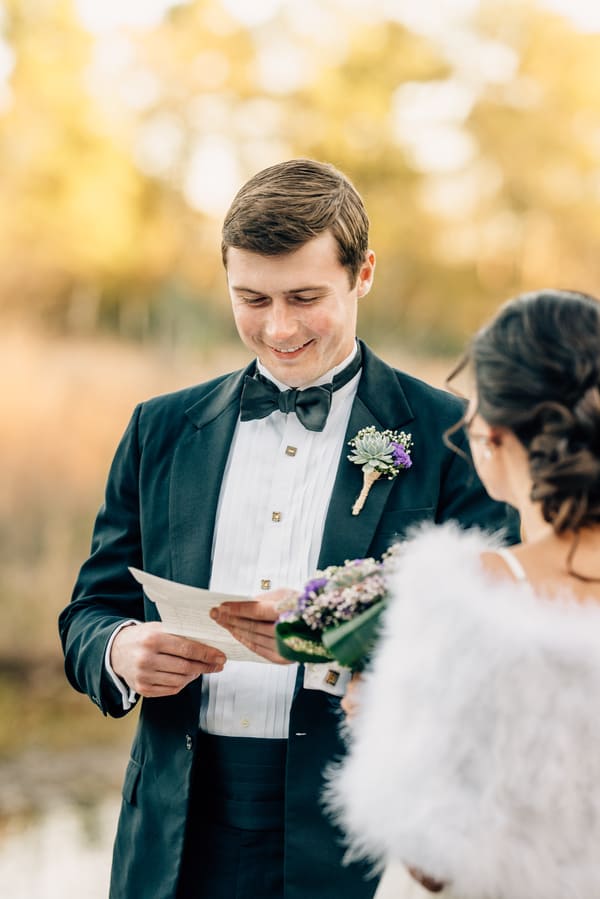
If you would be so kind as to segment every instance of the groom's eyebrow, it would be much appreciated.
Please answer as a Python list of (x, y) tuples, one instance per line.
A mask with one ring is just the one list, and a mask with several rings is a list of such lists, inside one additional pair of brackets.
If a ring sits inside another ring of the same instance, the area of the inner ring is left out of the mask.
[(302, 293), (311, 292), (322, 292), (327, 289), (327, 285), (311, 285), (309, 286), (299, 287), (289, 291), (285, 291), (286, 295)]
[[(328, 285), (315, 284), (317, 285), (309, 285), (298, 287), (283, 291), (284, 295), (289, 296), (295, 295), (300, 293), (319, 292), (325, 291), (328, 287)], [(232, 284), (230, 289), (236, 292), (241, 292), (255, 295), (256, 296), (264, 296), (268, 295), (268, 291), (260, 291), (241, 285)]]

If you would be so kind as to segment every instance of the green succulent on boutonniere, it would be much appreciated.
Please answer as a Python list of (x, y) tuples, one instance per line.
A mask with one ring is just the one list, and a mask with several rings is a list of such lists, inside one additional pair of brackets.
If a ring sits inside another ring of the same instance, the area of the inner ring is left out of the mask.
[(413, 443), (411, 434), (389, 430), (377, 431), (373, 425), (360, 430), (349, 444), (354, 450), (347, 458), (356, 464), (361, 465), (363, 474), (363, 487), (352, 508), (352, 515), (358, 515), (362, 509), (373, 484), (382, 476), (391, 479), (395, 478), (400, 470), (409, 468), (413, 465), (410, 452)]

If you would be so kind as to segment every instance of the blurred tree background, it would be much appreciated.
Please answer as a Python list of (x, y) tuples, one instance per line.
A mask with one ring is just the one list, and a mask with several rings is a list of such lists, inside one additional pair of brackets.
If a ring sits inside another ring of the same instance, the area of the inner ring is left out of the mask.
[(350, 175), (366, 200), (378, 262), (376, 287), (361, 311), (360, 332), (380, 351), (401, 365), (418, 356), (450, 357), (503, 299), (520, 291), (550, 285), (600, 293), (600, 22), (573, 16), (596, 5), (554, 0), (369, 0), (188, 0), (108, 3), (97, 0), (3, 0), (0, 7), (0, 354), (4, 378), (0, 410), (4, 468), (0, 502), (0, 608), (5, 626), (0, 634), (0, 711), (8, 725), (0, 736), (0, 752), (16, 738), (10, 722), (22, 718), (35, 670), (37, 687), (52, 692), (43, 714), (54, 717), (60, 702), (48, 670), (61, 667), (54, 624), (86, 549), (108, 462), (135, 401), (245, 361), (235, 343), (219, 252), (220, 221), (236, 189), (254, 172), (285, 157), (310, 156), (331, 161)]
[(209, 0), (164, 5), (164, 16), (151, 27), (88, 30), (84, 16), (95, 4), (63, 0), (4, 0), (1, 25), (3, 70), (0, 122), (0, 316), (49, 333), (73, 336), (108, 332), (136, 340), (168, 334), (175, 343), (232, 336), (218, 251), (220, 219), (235, 190), (251, 173), (282, 158), (304, 155), (330, 160), (350, 174), (365, 197), (372, 220), (372, 242), (379, 255), (378, 287), (363, 313), (363, 327), (371, 339), (386, 338), (439, 351), (455, 351), (465, 337), (507, 295), (546, 283), (599, 290), (600, 34), (584, 32), (539, 4), (506, 0), (446, 4), (463, 12), (411, 20), (405, 3), (376, 0), (368, 5), (338, 0), (267, 0), (262, 3)]

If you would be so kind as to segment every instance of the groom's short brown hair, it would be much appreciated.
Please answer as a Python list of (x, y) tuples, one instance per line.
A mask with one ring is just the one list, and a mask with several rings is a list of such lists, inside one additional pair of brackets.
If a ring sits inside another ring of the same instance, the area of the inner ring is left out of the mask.
[(368, 250), (369, 220), (361, 197), (348, 178), (333, 165), (299, 157), (267, 168), (254, 175), (237, 193), (225, 218), (222, 231), (222, 258), (226, 268), (228, 247), (233, 247), (269, 256), (285, 254), (298, 248), (329, 229), (337, 242), (340, 263), (348, 270), (351, 284), (355, 282)]

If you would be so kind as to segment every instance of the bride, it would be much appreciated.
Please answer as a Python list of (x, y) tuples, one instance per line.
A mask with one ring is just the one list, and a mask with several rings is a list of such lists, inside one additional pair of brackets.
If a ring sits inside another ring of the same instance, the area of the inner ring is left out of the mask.
[(350, 752), (338, 770), (331, 773), (327, 800), (348, 836), (349, 857), (369, 857), (378, 868), (389, 865), (376, 899), (403, 899), (428, 895), (427, 890), (466, 899), (586, 899), (600, 895), (600, 318), (600, 302), (580, 293), (545, 290), (512, 299), (475, 337), (454, 375), (469, 375), (469, 404), (463, 425), (468, 435), (475, 467), (491, 497), (514, 505), (521, 515), (523, 543), (504, 549), (500, 536), (448, 526), (422, 528), (400, 551), (380, 641), (368, 670), (346, 695)]

